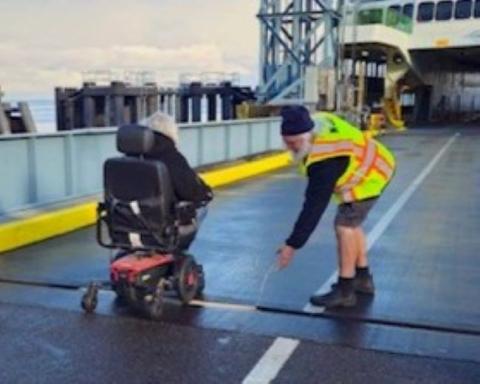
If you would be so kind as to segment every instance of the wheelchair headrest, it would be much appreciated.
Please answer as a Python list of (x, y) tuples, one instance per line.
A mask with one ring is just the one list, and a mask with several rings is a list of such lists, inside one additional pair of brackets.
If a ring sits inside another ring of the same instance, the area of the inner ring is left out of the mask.
[(154, 147), (154, 132), (147, 127), (137, 124), (128, 124), (120, 127), (117, 132), (117, 150), (125, 155), (135, 156), (147, 154)]

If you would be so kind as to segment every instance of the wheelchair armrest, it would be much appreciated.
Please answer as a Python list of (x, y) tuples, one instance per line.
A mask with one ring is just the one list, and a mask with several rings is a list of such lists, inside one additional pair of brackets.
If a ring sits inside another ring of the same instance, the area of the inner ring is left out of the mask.
[(191, 202), (187, 201), (181, 201), (175, 204), (175, 215), (177, 219), (181, 225), (186, 225), (191, 224), (191, 223), (196, 217), (196, 211), (195, 204)]
[(104, 217), (106, 213), (107, 209), (107, 204), (104, 202), (98, 202), (96, 209), (98, 219), (99, 218)]
[(97, 214), (96, 227), (96, 235), (97, 243), (103, 247), (113, 249), (114, 245), (110, 242), (106, 242), (104, 238), (104, 229), (108, 227), (108, 210), (106, 202), (98, 202), (96, 210)]

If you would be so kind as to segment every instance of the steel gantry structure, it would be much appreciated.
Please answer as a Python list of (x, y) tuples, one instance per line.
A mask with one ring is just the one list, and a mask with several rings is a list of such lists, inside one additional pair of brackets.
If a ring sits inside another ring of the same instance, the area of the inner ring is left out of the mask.
[(332, 0), (261, 0), (260, 11), (257, 16), (260, 22), (261, 41), (260, 46), (260, 70), (258, 96), (261, 101), (274, 104), (305, 101), (311, 77), (307, 76), (309, 69), (314, 69), (313, 73), (318, 73), (318, 68), (331, 69), (335, 68), (338, 50), (338, 27), (341, 16), (337, 10), (340, 2)]

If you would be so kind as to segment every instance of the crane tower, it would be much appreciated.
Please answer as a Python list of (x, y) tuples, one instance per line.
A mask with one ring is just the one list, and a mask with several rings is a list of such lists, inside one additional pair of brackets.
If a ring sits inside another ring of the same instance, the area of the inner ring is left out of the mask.
[(337, 58), (338, 46), (338, 27), (341, 16), (334, 7), (333, 0), (261, 0), (260, 11), (257, 16), (260, 22), (260, 70), (258, 94), (260, 101), (271, 104), (282, 104), (295, 102), (306, 103), (311, 102), (315, 103), (319, 97), (319, 90), (318, 85), (321, 78), (330, 72), (331, 78), (330, 83), (335, 80), (334, 70)]

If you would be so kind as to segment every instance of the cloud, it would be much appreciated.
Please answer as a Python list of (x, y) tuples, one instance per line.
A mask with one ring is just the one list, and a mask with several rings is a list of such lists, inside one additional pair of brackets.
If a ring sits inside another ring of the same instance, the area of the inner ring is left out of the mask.
[(50, 50), (46, 52), (42, 49), (26, 49), (9, 45), (0, 45), (0, 57), (4, 58), (2, 62), (2, 71), (0, 77), (0, 83), (20, 93), (40, 93), (44, 90), (55, 86), (78, 86), (82, 81), (82, 73), (97, 70), (109, 71), (114, 75), (129, 70), (145, 70), (151, 72), (158, 82), (171, 82), (177, 80), (179, 75), (185, 73), (220, 72), (230, 73), (234, 72), (247, 77), (250, 73), (250, 68), (234, 62), (226, 62), (220, 48), (214, 45), (196, 45), (164, 49), (156, 47), (140, 45), (124, 46), (115, 46), (105, 49), (90, 47), (59, 49)]
[(257, 71), (258, 27), (255, 17), (258, 0), (243, 0), (239, 3), (228, 0), (160, 0), (117, 0), (114, 5), (110, 0), (17, 0), (0, 3), (0, 85), (9, 93), (40, 93), (53, 94), (54, 86), (79, 86), (82, 80), (82, 72), (97, 69), (118, 71), (135, 69), (153, 71), (158, 81), (176, 80), (181, 73), (222, 72), (238, 72), (244, 82), (254, 83)]

